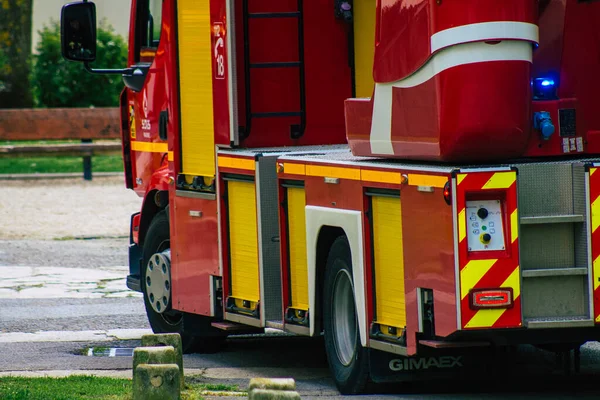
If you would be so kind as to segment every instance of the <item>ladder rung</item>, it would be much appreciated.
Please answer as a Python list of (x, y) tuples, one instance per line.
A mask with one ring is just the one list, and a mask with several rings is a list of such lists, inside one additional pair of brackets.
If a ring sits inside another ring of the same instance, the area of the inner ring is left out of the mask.
[(252, 118), (264, 118), (283, 117), (287, 117), (302, 116), (304, 113), (301, 111), (297, 112), (273, 112), (257, 113), (253, 113), (251, 114)]
[(250, 68), (285, 68), (300, 67), (302, 63), (298, 62), (271, 62), (267, 63), (254, 63), (250, 64)]
[(267, 12), (265, 13), (249, 13), (248, 16), (250, 18), (297, 18), (301, 16), (301, 12)]

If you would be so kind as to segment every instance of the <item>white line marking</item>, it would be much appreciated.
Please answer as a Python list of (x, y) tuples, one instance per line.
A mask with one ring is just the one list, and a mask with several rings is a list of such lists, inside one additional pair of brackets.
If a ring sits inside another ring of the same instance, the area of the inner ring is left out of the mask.
[(497, 21), (491, 22), (469, 24), (447, 29), (439, 32), (431, 36), (431, 54), (443, 48), (463, 43), (490, 40), (522, 40), (539, 43), (539, 29), (537, 25), (529, 23), (510, 21)]
[(391, 139), (393, 92), (393, 88), (410, 88), (425, 83), (440, 73), (450, 68), (462, 65), (477, 63), (497, 61), (519, 61), (532, 62), (532, 48), (531, 43), (522, 41), (504, 41), (494, 45), (490, 45), (483, 42), (466, 43), (446, 48), (433, 55), (427, 63), (413, 75), (399, 81), (388, 83), (376, 83), (373, 116), (370, 137), (371, 150), (373, 154), (378, 155), (394, 154)]
[(33, 333), (16, 332), (0, 333), (0, 343), (13, 343), (36, 342), (101, 342), (123, 340), (134, 340), (141, 339), (142, 335), (153, 333), (151, 329), (116, 329), (107, 331), (98, 330), (80, 331), (40, 331)]

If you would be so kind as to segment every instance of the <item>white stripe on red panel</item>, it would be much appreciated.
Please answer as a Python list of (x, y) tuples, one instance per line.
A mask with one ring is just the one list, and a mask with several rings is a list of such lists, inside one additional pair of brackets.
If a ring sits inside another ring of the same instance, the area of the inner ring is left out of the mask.
[(373, 116), (370, 136), (371, 152), (376, 155), (394, 155), (391, 138), (392, 112), (392, 98), (393, 88), (409, 88), (417, 86), (428, 81), (443, 71), (456, 66), (476, 63), (498, 61), (521, 61), (532, 62), (532, 44), (525, 41), (503, 41), (497, 44), (487, 44), (483, 42), (464, 43), (443, 49), (433, 55), (425, 65), (415, 73), (404, 79), (389, 83), (376, 83), (375, 87), (374, 98)]
[(538, 43), (539, 39), (539, 29), (537, 25), (529, 23), (509, 21), (497, 21), (464, 25), (444, 30), (437, 33), (431, 36), (431, 53), (450, 46), (464, 43), (491, 40), (521, 40)]

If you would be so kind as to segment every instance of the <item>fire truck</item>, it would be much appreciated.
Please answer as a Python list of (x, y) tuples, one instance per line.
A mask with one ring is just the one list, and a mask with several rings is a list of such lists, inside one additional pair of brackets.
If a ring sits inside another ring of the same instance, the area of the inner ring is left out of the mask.
[(600, 1), (590, 0), (239, 0), (131, 0), (128, 66), (121, 70), (93, 69), (96, 50), (96, 16), (93, 2), (70, 3), (62, 9), (62, 47), (65, 58), (82, 62), (91, 73), (121, 73), (125, 86), (120, 103), (125, 183), (144, 200), (140, 211), (131, 216), (129, 289), (141, 292), (153, 331), (181, 333), (185, 351), (216, 351), (227, 336), (273, 328), (298, 335), (323, 336), (332, 377), (341, 393), (360, 393), (368, 382), (427, 378), (453, 370), (482, 369), (468, 357), (524, 343), (554, 350), (575, 349), (600, 337), (600, 137), (599, 98)]

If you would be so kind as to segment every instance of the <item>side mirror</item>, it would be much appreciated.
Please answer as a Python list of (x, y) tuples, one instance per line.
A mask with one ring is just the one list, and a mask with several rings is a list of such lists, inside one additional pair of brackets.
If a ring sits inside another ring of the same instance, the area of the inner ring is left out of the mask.
[(74, 61), (93, 62), (96, 58), (96, 11), (95, 4), (91, 2), (79, 2), (64, 5), (61, 12), (61, 47), (63, 57), (69, 60)]

